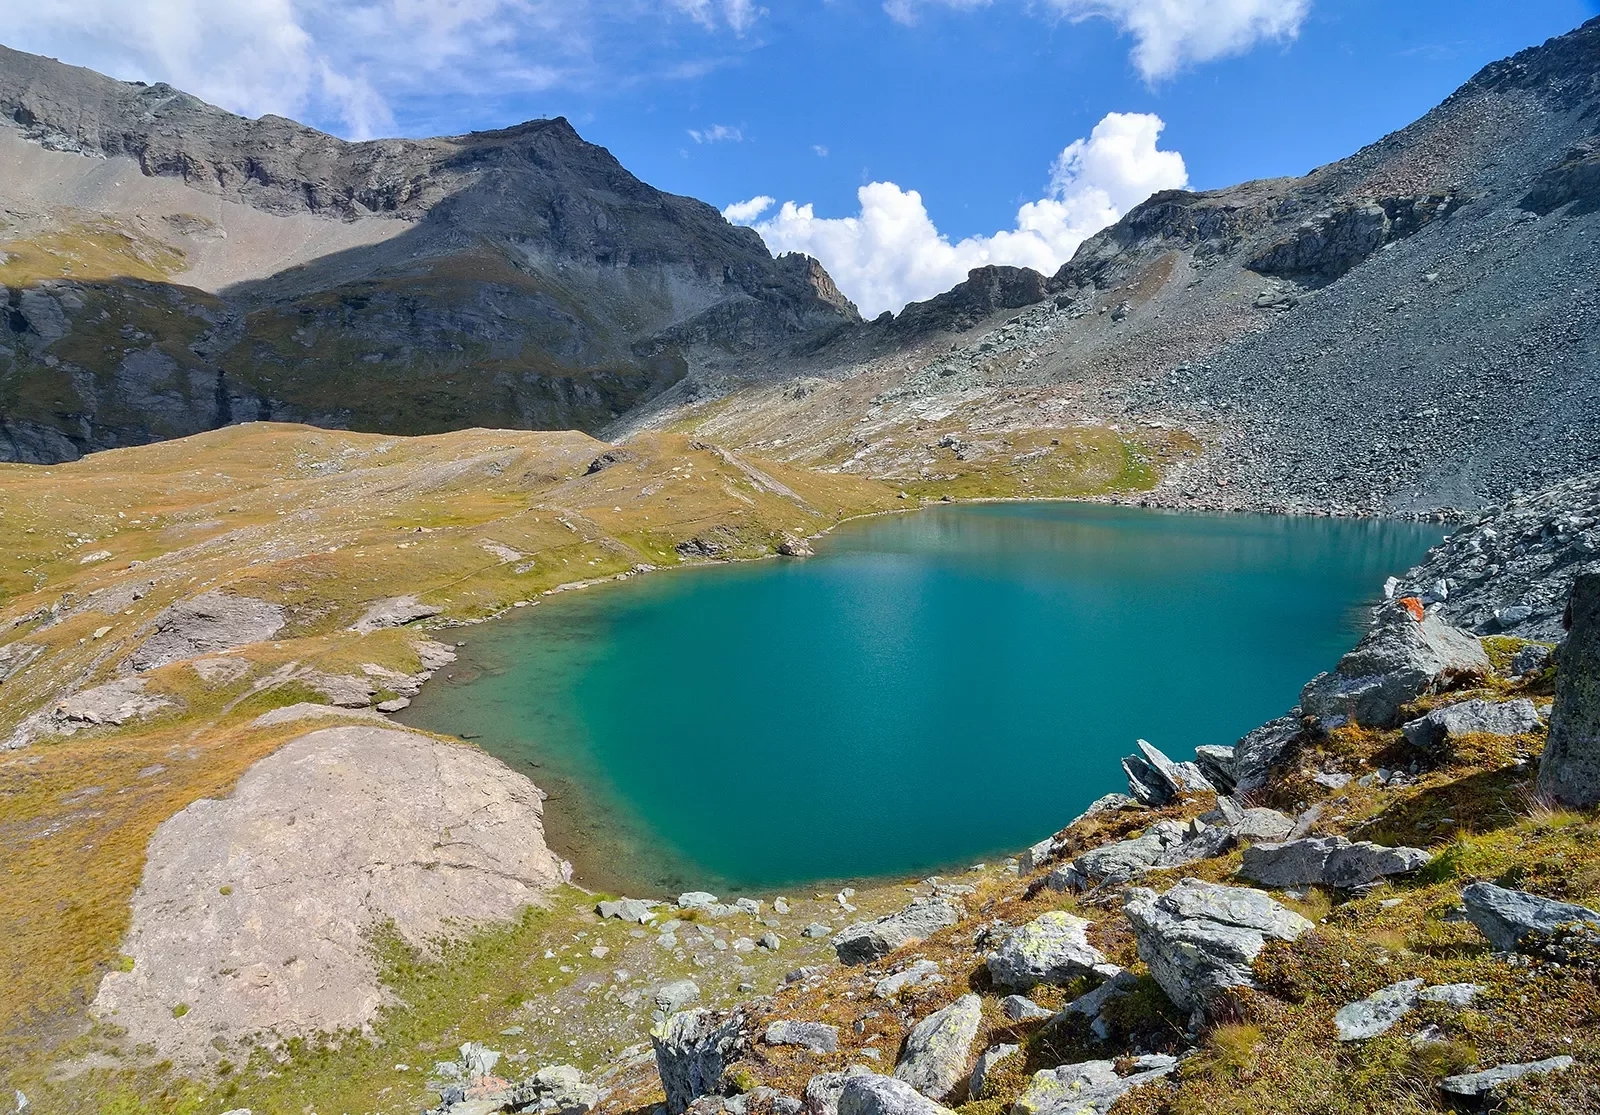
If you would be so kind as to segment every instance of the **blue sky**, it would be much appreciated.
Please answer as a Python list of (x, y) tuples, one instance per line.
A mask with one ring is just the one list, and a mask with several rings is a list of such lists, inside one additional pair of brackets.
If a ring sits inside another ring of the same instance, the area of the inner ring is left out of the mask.
[[(1033, 261), (1057, 255), (1153, 185), (1221, 186), (1252, 177), (1303, 173), (1413, 120), (1488, 62), (1571, 29), (1600, 10), (1592, 0), (920, 0), (380, 0), (39, 0), (5, 42), (129, 78), (164, 79), (242, 113), (277, 111), (345, 136), (455, 132), (562, 114), (652, 185), (724, 206), (764, 196), (774, 204), (748, 216), (775, 246), (811, 249), (870, 310), (940, 289), (974, 260)], [(1090, 158), (1052, 176), (1052, 164), (1073, 141), (1089, 137), (1109, 113), (1127, 114), (1104, 138), (1102, 156), (1136, 133), (1133, 170)], [(860, 214), (868, 183), (895, 183), (888, 220), (926, 221), (905, 238), (822, 223)], [(1019, 206), (1051, 197), (1076, 207), (1043, 247), (987, 239), (1019, 227)], [(953, 244), (974, 236), (969, 249), (928, 256), (928, 235)], [(814, 205), (777, 222), (782, 201)]]

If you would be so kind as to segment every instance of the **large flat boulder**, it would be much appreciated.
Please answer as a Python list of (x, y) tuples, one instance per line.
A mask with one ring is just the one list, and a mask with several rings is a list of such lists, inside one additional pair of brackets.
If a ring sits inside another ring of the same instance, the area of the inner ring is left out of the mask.
[(1146, 1055), (1134, 1059), (1132, 1070), (1126, 1077), (1118, 1074), (1115, 1063), (1109, 1060), (1098, 1060), (1066, 1065), (1035, 1073), (1028, 1087), (1011, 1108), (1011, 1115), (1106, 1115), (1117, 1101), (1133, 1090), (1155, 1082), (1170, 1074), (1177, 1066), (1177, 1058), (1161, 1055)]
[(1428, 692), (1437, 692), (1490, 673), (1490, 662), (1477, 636), (1449, 625), (1432, 612), (1418, 617), (1410, 607), (1398, 602), (1382, 609), (1373, 627), (1355, 648), (1344, 656), (1333, 672), (1321, 674), (1306, 685), (1301, 695), (1302, 711), (1327, 729), (1353, 722), (1367, 727), (1386, 728), (1395, 726), (1401, 706)]
[(1463, 888), (1462, 897), (1467, 917), (1490, 941), (1498, 950), (1506, 952), (1520, 950), (1544, 951), (1557, 936), (1578, 935), (1600, 942), (1600, 912), (1578, 905), (1554, 900), (1488, 883), (1475, 883)]
[(846, 1077), (836, 1107), (837, 1115), (950, 1115), (949, 1109), (923, 1095), (909, 1084), (897, 1079), (866, 1072)]
[(1544, 725), (1532, 701), (1526, 698), (1502, 702), (1472, 699), (1438, 708), (1404, 725), (1403, 734), (1412, 745), (1425, 750), (1437, 750), (1451, 740), (1470, 735), (1515, 736), (1537, 731)]
[(1309, 837), (1283, 843), (1262, 842), (1244, 849), (1239, 877), (1268, 886), (1320, 885), (1344, 889), (1365, 885), (1389, 877), (1407, 874), (1424, 866), (1433, 858), (1431, 853), (1417, 848), (1384, 846), (1369, 842), (1352, 842), (1343, 837)]
[(1124, 910), (1134, 931), (1139, 954), (1170, 999), (1182, 1009), (1202, 1013), (1217, 994), (1227, 988), (1253, 986), (1251, 966), (1269, 939), (1291, 941), (1313, 928), (1307, 919), (1281, 905), (1263, 891), (1186, 879), (1162, 894), (1146, 888), (1129, 888)]
[(924, 939), (941, 929), (956, 925), (961, 917), (961, 910), (951, 902), (938, 898), (919, 898), (899, 912), (867, 922), (856, 923), (839, 931), (834, 939), (837, 958), (844, 964), (862, 964), (881, 957), (907, 944)]
[(127, 1029), (135, 1042), (148, 1043), (162, 1057), (189, 1064), (218, 1056), (210, 1043), (270, 1030), (286, 1036), (362, 1028), (388, 999), (372, 962), (367, 933), (385, 921), (416, 947), (463, 926), (513, 917), (567, 877), (568, 867), (544, 845), (541, 790), (481, 750), (386, 727), (349, 725), (302, 735), (247, 770), (227, 799), (197, 801), (163, 823), (152, 837), (122, 951), (133, 959), (132, 970), (107, 973), (92, 1007), (94, 1016)]

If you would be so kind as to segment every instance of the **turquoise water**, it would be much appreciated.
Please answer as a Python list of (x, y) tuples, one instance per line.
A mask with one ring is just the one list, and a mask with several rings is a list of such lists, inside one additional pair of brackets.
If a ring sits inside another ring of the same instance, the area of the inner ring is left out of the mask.
[(1189, 514), (1069, 504), (999, 504), (941, 508), (849, 524), (822, 542), (817, 558), (673, 571), (555, 597), (470, 633), (458, 664), (424, 690), (403, 720), (470, 739), (530, 775), (552, 795), (546, 809), (550, 839), (588, 886), (624, 892), (676, 893), (679, 887), (759, 887), (923, 872), (1016, 850), (1057, 829), (1099, 794), (1126, 787), (1117, 762), (1140, 736), (1182, 759), (1203, 743), (1225, 743), (1294, 705), (1301, 685), (1350, 646), (1385, 577), (1412, 566), (1443, 532), (1414, 523)]

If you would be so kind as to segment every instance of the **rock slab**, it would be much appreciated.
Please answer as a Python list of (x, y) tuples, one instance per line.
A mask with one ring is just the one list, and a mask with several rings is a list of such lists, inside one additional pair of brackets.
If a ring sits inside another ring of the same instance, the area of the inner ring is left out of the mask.
[(681, 1115), (698, 1097), (720, 1092), (723, 1069), (740, 1047), (741, 1016), (723, 1016), (702, 1008), (674, 1014), (653, 1029), (651, 1035), (658, 1071), (666, 1096), (666, 1108), (670, 1115)]
[(893, 1076), (933, 1100), (944, 1100), (966, 1076), (973, 1043), (976, 1039), (982, 1016), (982, 1001), (976, 994), (967, 994), (919, 1022), (907, 1037), (904, 1049)]
[(1600, 803), (1600, 573), (1590, 573), (1576, 578), (1568, 611), (1570, 626), (1568, 638), (1560, 652), (1549, 735), (1541, 761), (1537, 784), (1540, 792), (1566, 805), (1584, 808)]
[(1352, 842), (1342, 837), (1309, 837), (1283, 843), (1258, 843), (1245, 849), (1239, 874), (1243, 878), (1272, 887), (1319, 885), (1345, 889), (1365, 885), (1384, 878), (1410, 873), (1429, 863), (1433, 856), (1423, 849), (1384, 846), (1369, 842)]
[(936, 898), (923, 898), (915, 900), (902, 911), (869, 922), (857, 923), (840, 930), (834, 939), (836, 953), (840, 962), (851, 965), (862, 964), (881, 957), (907, 944), (924, 939), (941, 929), (957, 925), (961, 916), (961, 910), (951, 902)]
[(998, 988), (1025, 991), (1041, 983), (1063, 983), (1093, 970), (1095, 966), (1106, 962), (1106, 957), (1088, 942), (1087, 934), (1092, 922), (1063, 911), (1050, 911), (1012, 932), (986, 962), (991, 979)]

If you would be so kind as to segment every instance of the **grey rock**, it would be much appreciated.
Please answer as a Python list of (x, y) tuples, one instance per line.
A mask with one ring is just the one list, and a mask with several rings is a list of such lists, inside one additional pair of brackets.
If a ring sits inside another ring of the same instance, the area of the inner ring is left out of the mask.
[(739, 1015), (721, 1016), (703, 1008), (674, 1014), (652, 1029), (651, 1035), (658, 1071), (665, 1092), (668, 1115), (681, 1115), (696, 1098), (718, 1092), (725, 1066), (739, 1049), (742, 1019)]
[(982, 1016), (982, 1001), (976, 994), (967, 994), (919, 1022), (907, 1036), (902, 1054), (894, 1072), (895, 1079), (905, 1082), (930, 1099), (944, 1100), (966, 1076), (973, 1043), (976, 1039)]
[(596, 1107), (605, 1096), (604, 1090), (584, 1078), (580, 1070), (569, 1064), (542, 1067), (529, 1078), (510, 1089), (503, 1103), (503, 1110), (537, 1112), (546, 1115), (586, 1115)]
[(1420, 849), (1403, 847), (1391, 848), (1368, 842), (1352, 842), (1342, 837), (1310, 837), (1284, 843), (1259, 843), (1245, 849), (1239, 875), (1243, 878), (1269, 886), (1321, 885), (1339, 888), (1350, 888), (1371, 883), (1383, 878), (1410, 873), (1431, 862), (1432, 854)]
[(1053, 836), (1044, 839), (1024, 850), (1018, 857), (1019, 869), (1022, 874), (1028, 874), (1044, 864), (1054, 853), (1059, 845), (1055, 837)]
[(847, 1076), (837, 1102), (837, 1115), (946, 1115), (948, 1109), (920, 1093), (909, 1084), (901, 1080), (869, 1073)]
[(156, 621), (156, 630), (129, 657), (130, 666), (141, 672), (174, 662), (224, 651), (252, 643), (269, 640), (281, 630), (286, 621), (284, 609), (278, 605), (213, 589), (189, 600), (177, 602), (162, 612)]
[(1540, 643), (1529, 643), (1518, 650), (1511, 660), (1510, 670), (1513, 677), (1525, 677), (1543, 672), (1551, 664), (1554, 654), (1554, 648)]
[(1069, 824), (1069, 828), (1080, 822), (1107, 812), (1130, 810), (1139, 810), (1147, 808), (1130, 795), (1114, 792), (1102, 796), (1093, 802)]
[(1396, 602), (1381, 609), (1376, 623), (1358, 645), (1341, 659), (1335, 671), (1317, 676), (1302, 691), (1300, 707), (1326, 729), (1352, 722), (1375, 728), (1393, 727), (1402, 705), (1426, 693), (1437, 692), (1490, 673), (1490, 662), (1479, 640), (1470, 633), (1450, 626), (1431, 612), (1418, 621), (1406, 607)]
[(1549, 734), (1540, 765), (1537, 785), (1540, 793), (1569, 806), (1584, 808), (1600, 803), (1600, 572), (1584, 574), (1576, 579), (1568, 608), (1571, 629), (1560, 653)]
[(742, 897), (735, 900), (732, 905), (736, 909), (753, 917), (759, 917), (764, 906), (760, 901), (746, 897)]
[(777, 951), (781, 946), (781, 938), (775, 933), (770, 931), (757, 938), (756, 943), (759, 947), (772, 951)]
[(1146, 1068), (1140, 1069), (1125, 1077), (1118, 1076), (1113, 1062), (1108, 1060), (1082, 1062), (1036, 1073), (1024, 1093), (1012, 1106), (1011, 1115), (1105, 1115), (1118, 1099), (1135, 1089), (1159, 1080), (1173, 1071), (1177, 1062), (1172, 1058), (1157, 1058)]
[(1164, 818), (1152, 825), (1140, 836), (1102, 846), (1084, 853), (1076, 858), (1071, 866), (1086, 879), (1115, 883), (1129, 880), (1158, 862), (1170, 849), (1183, 843), (1185, 835), (1184, 824)]
[(679, 895), (676, 902), (677, 907), (681, 909), (706, 909), (720, 905), (718, 897), (708, 892), (700, 891), (691, 891)]
[(769, 1023), (764, 1032), (764, 1040), (771, 1045), (788, 1045), (801, 1046), (817, 1053), (832, 1053), (838, 1049), (838, 1030), (834, 1026), (815, 1022), (778, 1020)]
[(631, 898), (622, 898), (614, 900), (603, 900), (596, 905), (596, 913), (604, 919), (617, 919), (640, 924), (646, 924), (655, 918), (654, 908), (660, 903)]
[(1286, 840), (1294, 830), (1295, 820), (1280, 812), (1266, 808), (1258, 807), (1244, 810), (1238, 822), (1230, 828), (1238, 842), (1248, 844)]
[(1064, 911), (1050, 911), (1010, 933), (998, 949), (987, 957), (986, 964), (991, 979), (997, 987), (1019, 990), (1026, 990), (1040, 983), (1063, 983), (1091, 971), (1095, 965), (1106, 963), (1106, 957), (1087, 941), (1087, 932), (1093, 923)]
[(1391, 985), (1358, 1002), (1347, 1005), (1336, 1012), (1334, 1019), (1338, 1040), (1344, 1042), (1368, 1039), (1386, 1032), (1406, 1014), (1415, 1008), (1419, 1000), (1419, 992), (1425, 981), (1421, 979), (1412, 979)]
[(985, 1085), (990, 1074), (996, 1066), (1016, 1055), (1020, 1052), (1020, 1045), (1003, 1043), (986, 1049), (978, 1058), (968, 1083), (967, 1095), (969, 1100), (980, 1100), (985, 1098)]
[(1001, 1009), (1007, 1018), (1017, 1022), (1050, 1017), (1052, 1012), (1022, 995), (1012, 994), (1004, 997), (1001, 1001)]
[(1123, 968), (1109, 974), (1100, 985), (1071, 1001), (1063, 1010), (1063, 1014), (1074, 1014), (1093, 1019), (1099, 1017), (1110, 1002), (1127, 994), (1137, 986), (1138, 978)]
[(700, 996), (700, 989), (694, 981), (685, 979), (664, 984), (657, 988), (653, 998), (657, 1007), (665, 1015), (675, 1014), (683, 1010), (690, 1004), (698, 1000)]
[(1123, 908), (1135, 932), (1138, 949), (1152, 975), (1175, 1004), (1190, 1011), (1204, 1010), (1217, 993), (1227, 988), (1254, 986), (1250, 967), (1268, 939), (1291, 941), (1313, 927), (1309, 921), (1278, 903), (1261, 891), (1188, 879), (1161, 894), (1145, 888), (1130, 888)]
[(1496, 1090), (1513, 1081), (1530, 1076), (1541, 1076), (1570, 1069), (1575, 1063), (1571, 1056), (1562, 1055), (1534, 1062), (1505, 1064), (1483, 1071), (1447, 1077), (1440, 1082), (1441, 1089), (1447, 1094), (1471, 1100), (1482, 1100), (1491, 1096)]
[(146, 692), (146, 678), (129, 677), (85, 690), (64, 699), (56, 707), (54, 716), (73, 725), (107, 725), (120, 726), (133, 721), (146, 719), (165, 709), (174, 707), (174, 702), (167, 697)]
[(1464, 1008), (1471, 1005), (1486, 989), (1481, 985), (1474, 983), (1458, 983), (1425, 987), (1418, 994), (1419, 1001), (1457, 1008)]
[(1222, 793), (1232, 792), (1236, 784), (1235, 773), (1235, 747), (1230, 745), (1203, 745), (1196, 748), (1195, 764), (1206, 779)]
[(939, 930), (957, 925), (961, 917), (961, 910), (949, 901), (938, 898), (914, 899), (903, 911), (863, 923), (856, 923), (836, 933), (834, 943), (838, 959), (844, 964), (861, 964), (883, 956), (907, 944), (924, 939)]
[(1558, 934), (1571, 931), (1600, 938), (1600, 913), (1588, 908), (1486, 883), (1475, 883), (1463, 888), (1462, 896), (1467, 918), (1482, 932), (1498, 951), (1537, 950)]
[(1300, 716), (1287, 716), (1270, 722), (1252, 731), (1236, 743), (1233, 750), (1232, 772), (1234, 783), (1234, 792), (1242, 794), (1261, 789), (1266, 785), (1271, 768), (1299, 738), (1304, 731)]
[(801, 936), (808, 938), (817, 938), (829, 935), (833, 931), (831, 927), (823, 923), (813, 922), (805, 926), (801, 931)]
[(809, 1115), (837, 1115), (839, 1100), (847, 1081), (853, 1076), (870, 1074), (870, 1070), (860, 1065), (851, 1065), (846, 1071), (816, 1074), (809, 1079), (804, 1092), (804, 1108)]
[(422, 604), (411, 596), (403, 596), (378, 601), (370, 605), (356, 622), (348, 629), (364, 633), (387, 628), (401, 627), (420, 619), (438, 615), (442, 609), (436, 606)]
[(1139, 753), (1122, 759), (1123, 769), (1129, 780), (1130, 794), (1142, 804), (1159, 807), (1188, 792), (1209, 792), (1215, 789), (1193, 762), (1176, 763), (1147, 741), (1140, 739), (1135, 742)]
[(874, 996), (878, 998), (893, 998), (905, 989), (926, 986), (943, 981), (937, 962), (921, 958), (905, 969), (885, 977), (874, 986)]
[(1532, 700), (1520, 698), (1511, 701), (1501, 702), (1473, 699), (1435, 709), (1423, 716), (1404, 725), (1403, 732), (1408, 743), (1425, 750), (1435, 750), (1451, 739), (1473, 734), (1512, 736), (1534, 732), (1543, 725)]

